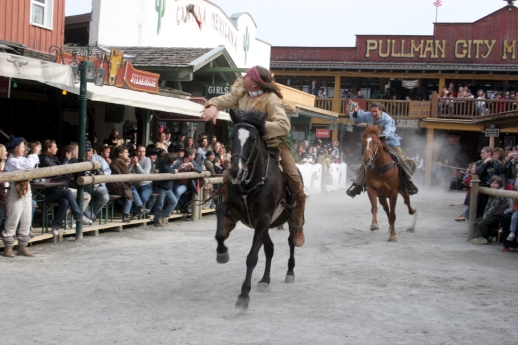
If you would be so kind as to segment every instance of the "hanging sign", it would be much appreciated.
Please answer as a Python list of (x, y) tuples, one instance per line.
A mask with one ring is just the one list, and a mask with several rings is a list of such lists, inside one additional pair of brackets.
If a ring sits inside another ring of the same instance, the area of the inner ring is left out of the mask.
[(402, 87), (409, 89), (413, 89), (419, 86), (419, 80), (403, 80), (402, 83)]
[(330, 138), (331, 131), (328, 129), (316, 129), (316, 137), (319, 138)]

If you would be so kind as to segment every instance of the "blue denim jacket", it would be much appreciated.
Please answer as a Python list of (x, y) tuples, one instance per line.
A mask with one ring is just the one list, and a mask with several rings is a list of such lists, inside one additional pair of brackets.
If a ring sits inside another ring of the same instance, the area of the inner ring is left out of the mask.
[(376, 125), (380, 126), (382, 132), (386, 137), (386, 142), (389, 147), (400, 146), (400, 140), (403, 139), (395, 133), (396, 129), (395, 121), (390, 117), (387, 113), (383, 112), (378, 121), (375, 123), (371, 112), (366, 112), (359, 110), (356, 117), (354, 117), (352, 111), (350, 114), (351, 119), (353, 120), (355, 124), (364, 123), (371, 125)]

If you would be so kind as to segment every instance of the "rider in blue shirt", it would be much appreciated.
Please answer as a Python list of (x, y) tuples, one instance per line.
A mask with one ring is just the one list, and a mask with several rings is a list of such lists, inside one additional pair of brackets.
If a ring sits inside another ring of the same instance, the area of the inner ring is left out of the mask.
[[(371, 125), (376, 125), (380, 127), (382, 133), (380, 139), (385, 140), (392, 152), (405, 174), (404, 179), (405, 185), (410, 195), (416, 194), (418, 190), (411, 180), (412, 175), (415, 170), (415, 163), (407, 159), (407, 158), (400, 146), (400, 141), (402, 138), (395, 133), (396, 129), (395, 122), (384, 110), (383, 106), (377, 102), (371, 104), (370, 112), (365, 112), (359, 109), (357, 104), (349, 115), (355, 124), (364, 123)], [(351, 187), (347, 190), (347, 194), (353, 198), (361, 193), (365, 186), (365, 168), (362, 163), (356, 172), (356, 179)]]

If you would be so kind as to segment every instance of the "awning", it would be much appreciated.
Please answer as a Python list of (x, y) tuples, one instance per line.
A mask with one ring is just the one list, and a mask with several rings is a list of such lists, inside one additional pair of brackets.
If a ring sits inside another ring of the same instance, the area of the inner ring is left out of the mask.
[(58, 88), (73, 87), (73, 74), (71, 68), (68, 66), (55, 63), (31, 58), (14, 54), (0, 53), (0, 76), (21, 79), (37, 81), (42, 83), (49, 84), (51, 83)]
[(295, 103), (295, 107), (299, 115), (302, 115), (310, 117), (319, 118), (332, 122), (337, 122), (338, 120), (338, 116), (339, 114), (335, 112), (329, 111), (314, 107), (298, 103)]
[[(153, 94), (110, 86), (105, 85), (101, 87), (91, 83), (87, 83), (87, 98), (92, 101), (96, 101), (101, 102), (124, 105), (146, 109), (161, 111), (174, 114), (201, 117), (201, 112), (204, 108), (203, 105), (187, 100), (174, 97), (170, 97)], [(75, 94), (79, 94), (79, 85), (75, 85), (63, 89)], [(218, 119), (231, 121), (228, 113), (223, 112), (219, 112)], [(60, 86), (52, 85), (58, 87)]]

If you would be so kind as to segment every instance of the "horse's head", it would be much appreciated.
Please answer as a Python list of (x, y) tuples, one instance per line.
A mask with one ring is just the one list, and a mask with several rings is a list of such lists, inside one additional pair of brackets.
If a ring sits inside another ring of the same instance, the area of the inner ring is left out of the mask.
[(381, 130), (378, 126), (372, 126), (368, 125), (362, 135), (362, 140), (363, 154), (362, 159), (365, 166), (368, 167), (372, 166), (373, 162), (377, 159), (383, 149), (384, 149), (383, 144), (379, 138)]
[(232, 149), (231, 164), (229, 178), (232, 184), (241, 184), (247, 175), (249, 167), (254, 165), (258, 150), (261, 146), (262, 140), (265, 130), (265, 115), (258, 111), (250, 111), (248, 112), (240, 113), (232, 118), (235, 124), (234, 128), (231, 134)]

